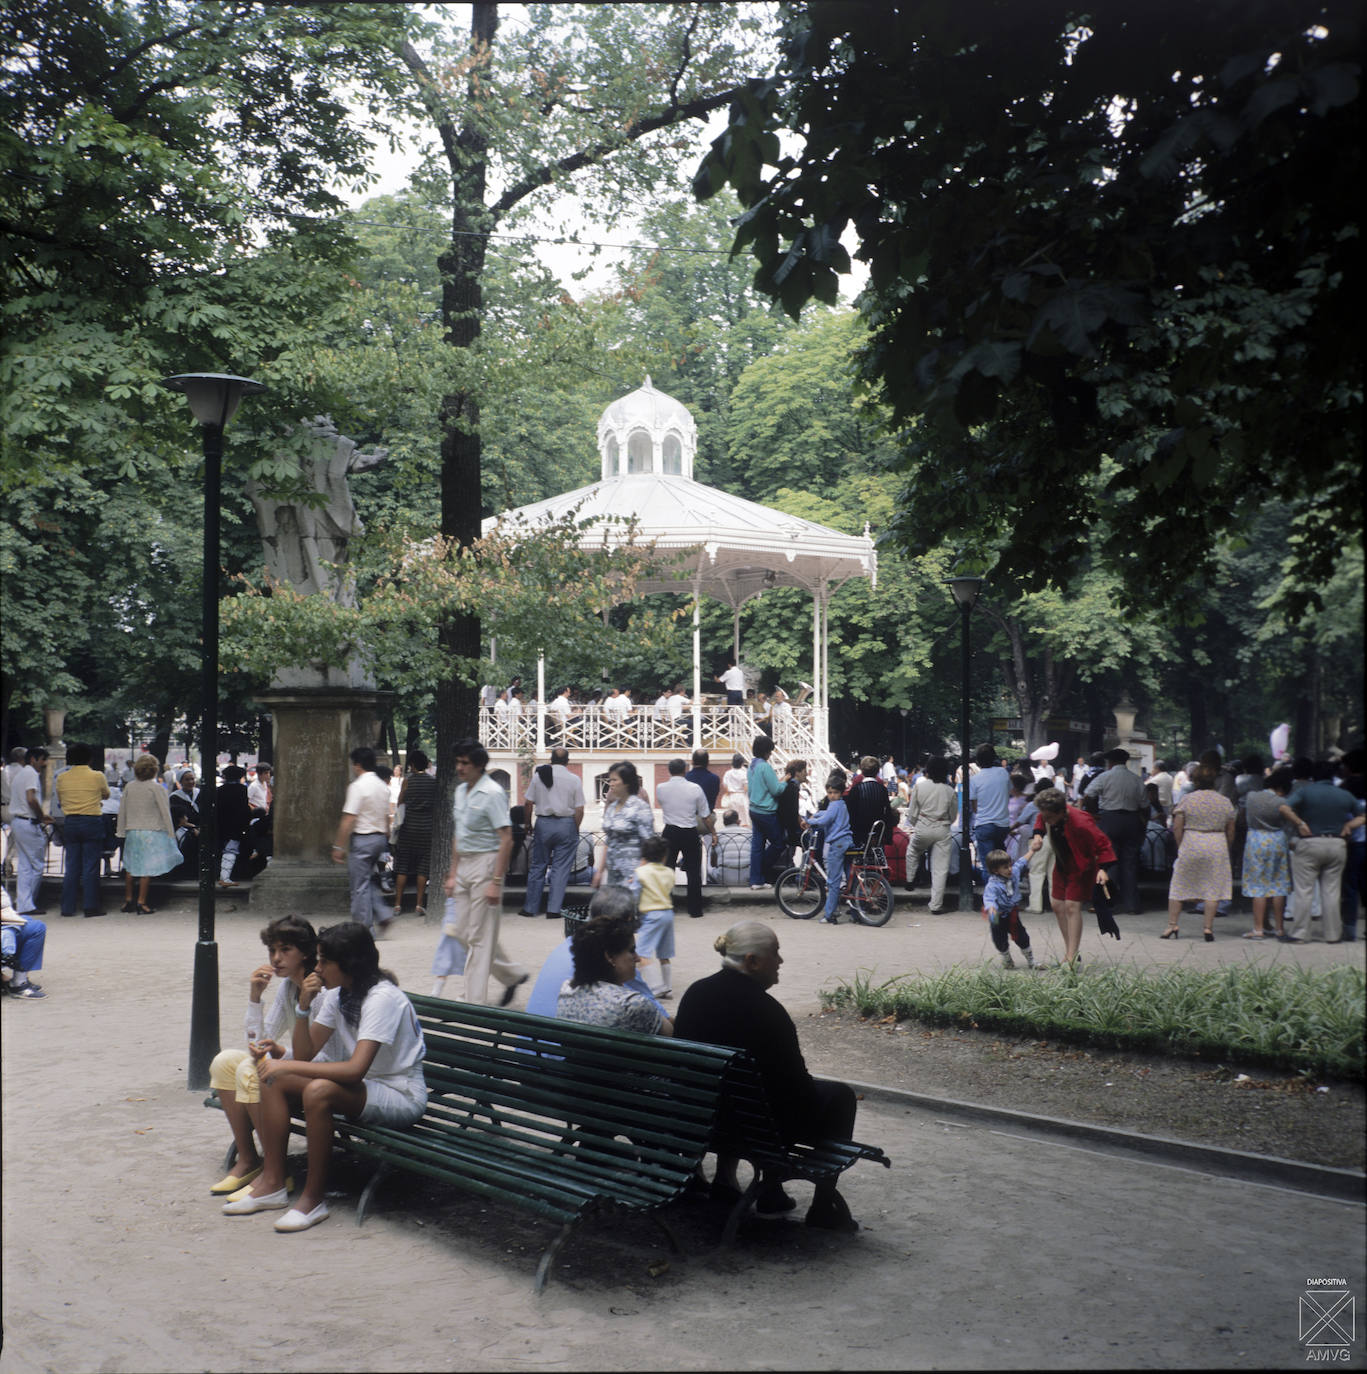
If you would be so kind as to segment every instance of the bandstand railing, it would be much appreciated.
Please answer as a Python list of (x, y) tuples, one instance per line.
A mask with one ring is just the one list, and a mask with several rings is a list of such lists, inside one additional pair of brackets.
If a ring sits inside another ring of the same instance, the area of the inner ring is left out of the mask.
[[(562, 744), (573, 750), (600, 753), (690, 752), (695, 746), (693, 711), (685, 711), (674, 721), (657, 715), (653, 704), (634, 705), (626, 715), (609, 705), (572, 706), (565, 717), (533, 703), (514, 715), (496, 708), (481, 707), (479, 719), (480, 742), (492, 752), (507, 751), (540, 761), (553, 746)], [(822, 742), (826, 735), (824, 712), (805, 703), (779, 706), (766, 725), (776, 747), (770, 761), (779, 771), (790, 758), (807, 758), (813, 776), (823, 779), (836, 761)], [(704, 704), (700, 709), (696, 739), (715, 757), (737, 752), (749, 757), (753, 740), (762, 730), (751, 707)]]

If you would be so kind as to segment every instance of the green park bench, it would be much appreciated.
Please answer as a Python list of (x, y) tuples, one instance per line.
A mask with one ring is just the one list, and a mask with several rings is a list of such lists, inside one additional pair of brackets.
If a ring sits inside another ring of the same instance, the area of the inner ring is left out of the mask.
[[(757, 1074), (744, 1053), (727, 1047), (594, 1026), (410, 993), (426, 1042), (424, 1072), (430, 1095), (425, 1115), (411, 1127), (397, 1128), (337, 1119), (339, 1144), (376, 1165), (357, 1206), (357, 1225), (362, 1224), (379, 1183), (393, 1170), (417, 1174), (554, 1222), (561, 1227), (540, 1257), (533, 1288), (541, 1292), (555, 1257), (580, 1223), (606, 1214), (651, 1216), (677, 1254), (682, 1248), (660, 1211), (687, 1192), (704, 1154), (720, 1145), (775, 1176), (816, 1181), (834, 1177), (861, 1158), (888, 1164), (880, 1149), (848, 1142), (786, 1145), (780, 1137)], [(721, 1247), (729, 1246), (754, 1190), (754, 1183), (728, 1217)], [(230, 1146), (224, 1169), (231, 1167), (235, 1152)]]

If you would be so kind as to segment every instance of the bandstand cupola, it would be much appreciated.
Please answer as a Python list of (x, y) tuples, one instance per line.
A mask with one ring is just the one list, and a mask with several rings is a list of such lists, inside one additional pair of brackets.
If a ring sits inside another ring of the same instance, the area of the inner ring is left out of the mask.
[(688, 410), (677, 400), (655, 389), (648, 375), (642, 387), (612, 402), (601, 415), (597, 430), (603, 480), (637, 474), (673, 475), (693, 479), (697, 437), (696, 424)]

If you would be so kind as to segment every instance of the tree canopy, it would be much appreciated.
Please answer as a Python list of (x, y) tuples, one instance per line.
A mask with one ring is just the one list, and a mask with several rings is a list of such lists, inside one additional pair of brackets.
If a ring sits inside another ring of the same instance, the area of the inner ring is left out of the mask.
[[(734, 243), (757, 259), (756, 283), (794, 313), (811, 297), (832, 300), (849, 230), (871, 275), (861, 305), (872, 331), (863, 366), (902, 422), (916, 416), (900, 537), (915, 551), (952, 535), (981, 572), (998, 565), (1039, 588), (1102, 554), (1133, 604), (1214, 569), (1216, 536), (1244, 532), (1258, 506), (1271, 500), (1292, 506), (1291, 601), (1315, 600), (1333, 572), (1345, 532), (1359, 540), (1361, 360), (1355, 302), (1359, 295), (1359, 7), (1344, 3), (1223, 0), (1193, 7), (931, 0), (931, 4), (817, 3), (789, 8), (777, 73), (749, 84), (695, 178), (703, 197), (730, 183), (745, 206)], [(1098, 546), (1094, 476), (1101, 472), (1107, 536)], [(984, 526), (1008, 531), (990, 555), (973, 536)], [(1172, 560), (1173, 543), (1194, 528), (1202, 534)]]

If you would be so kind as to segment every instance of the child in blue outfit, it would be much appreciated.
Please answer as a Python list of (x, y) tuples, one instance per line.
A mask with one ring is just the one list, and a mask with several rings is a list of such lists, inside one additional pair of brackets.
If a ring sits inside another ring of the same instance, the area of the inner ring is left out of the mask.
[(825, 912), (820, 923), (838, 924), (836, 911), (844, 881), (844, 857), (852, 842), (852, 833), (847, 806), (843, 799), (845, 776), (838, 771), (831, 774), (826, 783), (827, 807), (804, 821), (804, 828), (814, 828), (822, 832), (825, 838), (825, 869), (828, 876)]
[(1020, 879), (1029, 866), (1029, 854), (1014, 862), (1006, 851), (997, 848), (987, 855), (985, 866), (989, 876), (983, 895), (983, 912), (990, 925), (991, 938), (996, 949), (1000, 952), (1004, 969), (1015, 967), (1008, 945), (1008, 936), (1013, 940), (1024, 955), (1027, 965), (1032, 968), (1036, 967), (1028, 933), (1019, 917)]

